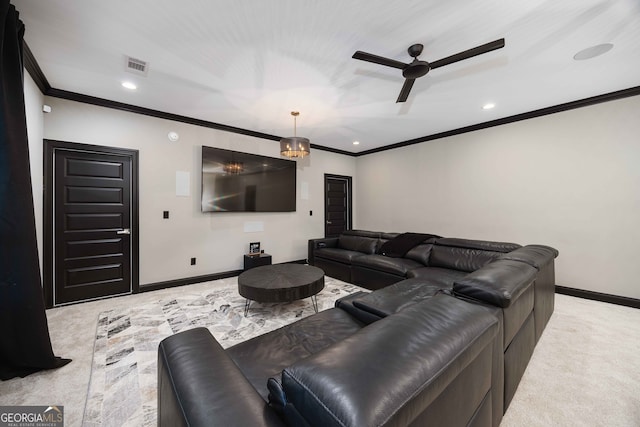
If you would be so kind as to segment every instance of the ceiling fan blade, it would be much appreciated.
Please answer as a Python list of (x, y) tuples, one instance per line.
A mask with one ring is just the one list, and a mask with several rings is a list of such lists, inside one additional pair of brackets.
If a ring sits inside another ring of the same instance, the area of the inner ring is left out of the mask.
[(504, 38), (503, 38), (485, 44), (450, 56), (430, 63), (431, 69), (437, 68), (466, 59), (482, 54), (501, 48), (505, 46), (505, 42)]
[(400, 69), (404, 69), (404, 68), (409, 65), (395, 60), (383, 57), (360, 51), (356, 51), (353, 55), (352, 58), (382, 65)]
[(405, 102), (407, 99), (410, 92), (415, 81), (415, 79), (406, 79), (404, 84), (397, 99), (396, 103)]

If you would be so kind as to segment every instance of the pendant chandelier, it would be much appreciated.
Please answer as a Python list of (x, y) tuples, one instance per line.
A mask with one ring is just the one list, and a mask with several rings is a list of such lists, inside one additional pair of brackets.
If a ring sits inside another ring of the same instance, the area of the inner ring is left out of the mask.
[(291, 158), (304, 157), (310, 154), (310, 142), (309, 138), (299, 137), (296, 136), (296, 118), (301, 113), (294, 111), (290, 113), (294, 118), (294, 137), (285, 137), (280, 140), (280, 150), (282, 155)]
[(231, 161), (227, 161), (223, 167), (223, 169), (226, 173), (231, 174), (238, 174), (244, 171), (243, 163), (241, 162)]

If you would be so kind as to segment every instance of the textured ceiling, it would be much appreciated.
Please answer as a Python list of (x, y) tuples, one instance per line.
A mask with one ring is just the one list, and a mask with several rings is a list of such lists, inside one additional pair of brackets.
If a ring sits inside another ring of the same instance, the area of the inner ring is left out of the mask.
[[(310, 138), (313, 144), (357, 153), (409, 140), (625, 89), (640, 86), (640, 3), (636, 0), (548, 0), (510, 1), (360, 0), (344, 1), (154, 0), (13, 0), (26, 26), (25, 39), (49, 82), (54, 88), (273, 135), (286, 136), (293, 134), (292, 110), (300, 111), (297, 134)], [(502, 49), (436, 69), (416, 81), (406, 103), (395, 102), (404, 81), (400, 70), (350, 58), (358, 49), (404, 62), (411, 61), (405, 49), (416, 42), (425, 45), (420, 60), (434, 61), (504, 36), (507, 45)], [(579, 50), (609, 42), (615, 46), (602, 56), (580, 61), (572, 59)], [(126, 55), (149, 62), (147, 77), (138, 76), (125, 70)], [(138, 89), (132, 92), (120, 86), (125, 79), (137, 83)], [(488, 101), (497, 104), (491, 111), (481, 109)]]

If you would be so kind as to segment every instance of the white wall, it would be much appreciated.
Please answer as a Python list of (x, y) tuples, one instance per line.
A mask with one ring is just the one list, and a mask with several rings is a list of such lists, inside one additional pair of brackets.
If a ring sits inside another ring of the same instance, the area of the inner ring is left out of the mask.
[(553, 246), (561, 252), (556, 262), (556, 278), (559, 285), (640, 299), (640, 263), (637, 256), (640, 242), (640, 97), (636, 96), (583, 108), (365, 156), (357, 158), (356, 207), (357, 211), (355, 223), (358, 228), (389, 231), (424, 231), (445, 236), (508, 241), (524, 244), (538, 243)]
[[(47, 104), (51, 105), (53, 111), (44, 117), (44, 138), (58, 140), (139, 150), (140, 254), (140, 285), (240, 269), (243, 263), (243, 254), (248, 252), (249, 242), (260, 241), (265, 252), (272, 254), (274, 263), (306, 259), (308, 239), (324, 236), (324, 197), (323, 182), (325, 173), (353, 176), (355, 172), (355, 158), (313, 149), (310, 156), (299, 162), (297, 179), (298, 187), (297, 211), (292, 213), (201, 213), (200, 201), (201, 146), (205, 145), (270, 156), (279, 158), (279, 143), (242, 135), (205, 128), (54, 98), (45, 97)], [(190, 172), (190, 197), (177, 197), (175, 194), (176, 171)], [(263, 222), (265, 231), (244, 233), (245, 222)], [(308, 183), (309, 198), (304, 201), (301, 197), (301, 183)], [(177, 131), (181, 138), (173, 144), (167, 137), (168, 131)], [(163, 210), (170, 210), (170, 219), (163, 219)], [(190, 257), (197, 257), (197, 266), (190, 266)]]
[(42, 272), (43, 248), (42, 242), (43, 234), (43, 176), (42, 172), (43, 156), (42, 146), (43, 132), (43, 116), (42, 107), (44, 103), (44, 97), (31, 77), (25, 70), (24, 73), (24, 90), (25, 108), (27, 124), (27, 134), (29, 142), (29, 152), (32, 184), (32, 188), (34, 203), (34, 212), (36, 224), (36, 231), (41, 272)]
[[(278, 143), (54, 98), (43, 97), (29, 76), (25, 73), (25, 93), (39, 250), (42, 254), (42, 138), (136, 149), (140, 151), (140, 283), (144, 284), (240, 269), (249, 241), (259, 241), (276, 263), (306, 258), (306, 239), (323, 236), (323, 173), (354, 176), (354, 224), (356, 228), (391, 231), (425, 231), (447, 236), (546, 244), (561, 250), (555, 265), (558, 285), (640, 299), (640, 265), (634, 257), (640, 237), (640, 146), (639, 97), (633, 97), (356, 158), (315, 150), (298, 167), (298, 204), (296, 213), (200, 213), (200, 145), (206, 145), (278, 157)], [(175, 197), (175, 171), (188, 171), (191, 175), (191, 197)], [(264, 232), (244, 233), (245, 222), (264, 221)], [(302, 182), (309, 183), (309, 201), (299, 198)], [(170, 143), (166, 136), (171, 129), (181, 134), (180, 142)], [(43, 116), (41, 108), (43, 101), (53, 107), (53, 112)], [(162, 219), (163, 209), (172, 212), (169, 220)], [(198, 259), (197, 266), (189, 266), (191, 256)]]

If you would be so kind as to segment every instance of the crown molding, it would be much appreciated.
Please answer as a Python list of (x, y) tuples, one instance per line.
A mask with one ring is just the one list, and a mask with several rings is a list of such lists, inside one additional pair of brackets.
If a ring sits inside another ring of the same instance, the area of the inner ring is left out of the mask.
[(408, 140), (383, 147), (367, 150), (359, 153), (356, 155), (361, 156), (381, 152), (434, 140), (453, 136), (521, 121), (561, 112), (634, 96), (640, 95), (640, 86), (630, 88), (626, 89), (562, 104), (515, 115), (464, 127), (444, 132)]
[[(127, 112), (199, 126), (233, 133), (245, 135), (267, 140), (279, 141), (282, 137), (218, 123), (151, 109), (82, 94), (55, 88), (51, 86), (33, 54), (25, 41), (23, 45), (24, 61), (24, 65), (27, 71), (31, 76), (42, 93), (47, 96), (74, 101)], [(315, 144), (311, 144), (312, 149), (324, 151), (351, 156), (355, 156), (355, 154), (347, 151), (336, 149)]]
[(24, 66), (42, 93), (46, 95), (52, 88), (29, 47), (26, 42), (23, 42), (23, 52)]

